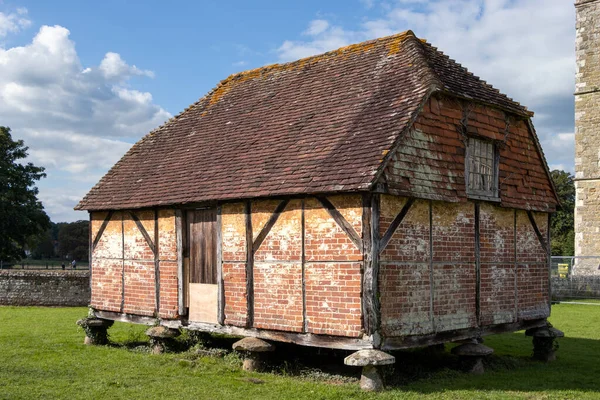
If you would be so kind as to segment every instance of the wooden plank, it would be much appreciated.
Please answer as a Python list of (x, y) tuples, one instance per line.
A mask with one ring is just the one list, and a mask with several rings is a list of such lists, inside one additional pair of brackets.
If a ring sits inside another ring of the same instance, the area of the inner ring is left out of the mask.
[[(133, 211), (128, 211), (128, 213), (135, 223), (138, 229), (142, 235), (153, 253), (156, 253), (156, 250), (155, 245), (149, 235), (145, 228), (138, 217), (137, 216)], [(156, 234), (156, 230), (155, 233), (155, 238), (157, 237)]]
[(185, 289), (184, 278), (185, 274), (184, 274), (183, 233), (183, 220), (182, 211), (178, 208), (175, 212), (176, 238), (177, 254), (177, 266), (178, 288), (178, 315), (185, 315), (186, 313), (184, 287)]
[(529, 210), (527, 210), (527, 214), (531, 224), (540, 243), (545, 252), (547, 253), (549, 248), (545, 242), (545, 240), (538, 227), (532, 212)]
[(551, 258), (551, 222), (552, 214), (548, 212), (547, 228), (546, 243), (548, 243), (547, 250), (546, 248), (547, 254), (548, 276), (548, 301), (549, 311), (551, 314), (552, 296), (552, 281)]
[(252, 215), (251, 202), (247, 201), (245, 206), (246, 232), (246, 248), (247, 252), (246, 265), (246, 270), (247, 316), (247, 326), (252, 328), (254, 320), (254, 283), (253, 279), (254, 259), (253, 243), (252, 220)]
[(112, 217), (114, 213), (113, 211), (109, 211), (107, 215), (99, 229), (97, 234), (93, 241), (92, 246), (92, 252), (94, 251), (106, 228)]
[(266, 237), (270, 231), (277, 221), (281, 213), (283, 212), (289, 201), (289, 200), (285, 199), (280, 202), (271, 216), (265, 225), (262, 229), (257, 236), (256, 240), (252, 244), (252, 249), (254, 253), (258, 250)]
[(159, 226), (158, 209), (154, 209), (154, 234), (155, 238), (154, 245), (154, 251), (155, 279), (155, 307), (156, 305), (155, 313), (156, 317), (160, 315), (160, 271), (159, 248)]
[(216, 226), (216, 209), (199, 209), (188, 211), (189, 239), (190, 237), (190, 282), (194, 283), (217, 284), (218, 280), (217, 255)]
[(387, 246), (393, 235), (396, 231), (407, 214), (415, 200), (414, 198), (409, 198), (408, 200), (396, 217), (394, 219), (383, 236), (379, 248), (379, 252), (382, 253)]
[(328, 212), (338, 225), (346, 234), (358, 249), (362, 252), (362, 241), (358, 234), (352, 226), (335, 207), (326, 197), (322, 196), (316, 196), (317, 199), (321, 204)]
[(475, 250), (476, 272), (476, 291), (475, 295), (476, 301), (476, 316), (477, 326), (481, 326), (481, 263), (480, 250), (481, 246), (480, 235), (480, 206), (479, 202), (474, 204), (475, 244)]
[(387, 337), (383, 339), (382, 350), (387, 351), (429, 346), (433, 345), (458, 341), (482, 336), (512, 332), (537, 327), (545, 326), (547, 319), (538, 319), (534, 320), (529, 320), (512, 323), (494, 325), (483, 327), (471, 328), (460, 330), (439, 332), (439, 333), (428, 335), (420, 335), (397, 337)]
[(517, 210), (515, 209), (513, 213), (514, 218), (513, 219), (513, 244), (514, 266), (514, 321), (516, 322), (518, 319), (518, 270), (517, 247)]
[(216, 253), (217, 274), (218, 290), (218, 302), (217, 306), (218, 310), (218, 316), (217, 320), (219, 324), (223, 325), (225, 320), (225, 293), (223, 272), (222, 251), (222, 213), (221, 206), (217, 207), (216, 222)]
[(218, 285), (214, 284), (190, 283), (190, 297), (189, 320), (195, 322), (218, 323)]

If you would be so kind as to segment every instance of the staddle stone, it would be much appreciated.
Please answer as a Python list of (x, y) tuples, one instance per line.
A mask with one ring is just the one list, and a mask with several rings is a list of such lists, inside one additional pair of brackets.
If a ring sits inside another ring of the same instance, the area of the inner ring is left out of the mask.
[(455, 347), (451, 350), (451, 353), (459, 356), (476, 357), (484, 357), (492, 354), (495, 351), (491, 348), (482, 344), (466, 343), (459, 346)]
[(246, 337), (236, 342), (232, 345), (233, 349), (237, 351), (254, 352), (271, 352), (275, 350), (275, 346), (263, 340), (257, 338), (251, 337)]
[(163, 339), (173, 338), (179, 335), (180, 333), (178, 330), (166, 327), (167, 326), (153, 326), (146, 331), (146, 335), (151, 337), (154, 338), (165, 338)]
[(369, 349), (367, 350), (361, 350), (354, 353), (344, 359), (344, 364), (351, 366), (365, 366), (370, 365), (374, 366), (394, 364), (395, 362), (395, 357), (384, 352), (379, 350), (373, 349)]

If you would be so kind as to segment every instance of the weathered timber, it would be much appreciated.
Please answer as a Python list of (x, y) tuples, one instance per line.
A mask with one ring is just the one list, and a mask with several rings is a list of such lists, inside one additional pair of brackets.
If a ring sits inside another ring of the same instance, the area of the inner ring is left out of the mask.
[[(101, 238), (104, 232), (114, 213), (113, 211), (109, 211), (106, 217), (100, 227), (96, 236), (93, 241), (92, 247), (92, 251), (95, 249)], [(90, 214), (90, 219), (91, 217), (91, 212)]]
[(302, 332), (304, 333), (308, 331), (307, 307), (306, 306), (306, 256), (305, 252), (306, 250), (305, 235), (306, 231), (305, 222), (305, 201), (306, 200), (302, 199), (301, 204), (301, 270), (302, 292), (302, 302), (303, 324)]
[(362, 284), (361, 312), (363, 319), (363, 329), (368, 333), (370, 332), (371, 320), (372, 306), (372, 300), (371, 289), (373, 286), (372, 281), (373, 277), (372, 270), (372, 257), (373, 259), (371, 227), (372, 222), (371, 193), (363, 194), (362, 201), (362, 226), (363, 248)]
[(216, 256), (217, 270), (218, 296), (217, 300), (218, 310), (217, 319), (219, 324), (223, 325), (225, 320), (225, 295), (224, 280), (222, 266), (222, 211), (220, 206), (217, 207), (216, 224), (216, 241), (217, 251)]
[(185, 303), (184, 284), (184, 264), (183, 260), (184, 256), (183, 249), (183, 236), (184, 232), (183, 227), (183, 212), (179, 209), (175, 211), (176, 236), (177, 256), (177, 265), (178, 287), (178, 315), (185, 315), (186, 313)]
[[(218, 333), (244, 337), (255, 337), (263, 339), (314, 347), (320, 347), (336, 349), (352, 350), (369, 349), (373, 348), (373, 344), (369, 339), (361, 338), (352, 338), (335, 336), (319, 335), (308, 333), (297, 333), (267, 330), (265, 329), (244, 328), (232, 326), (197, 322), (188, 323), (179, 319), (169, 320), (163, 320), (159, 322), (165, 326), (175, 329), (183, 328), (191, 330), (195, 330), (212, 333)], [(152, 326), (158, 321), (154, 318), (114, 312), (94, 310), (94, 315), (99, 318), (116, 321), (127, 322)]]
[(384, 251), (392, 237), (395, 232), (407, 214), (415, 200), (414, 198), (409, 198), (401, 210), (396, 216), (381, 239), (379, 250), (380, 253)]
[(316, 196), (316, 198), (321, 204), (328, 212), (338, 225), (346, 234), (349, 238), (354, 244), (361, 252), (363, 251), (361, 239), (355, 230), (351, 225), (344, 217), (326, 197), (322, 196)]
[[(153, 253), (156, 253), (156, 249), (155, 244), (149, 235), (147, 231), (137, 216), (134, 211), (129, 211), (128, 213), (132, 219), (135, 223), (138, 229), (144, 238), (147, 244)], [(156, 234), (155, 236), (156, 239)], [(155, 232), (156, 233), (156, 229)]]
[(93, 266), (93, 244), (92, 237), (93, 233), (92, 228), (92, 213), (88, 211), (89, 217), (88, 236), (88, 251), (89, 249), (88, 258), (88, 262), (90, 273), (89, 285), (90, 293), (92, 293), (92, 286)]
[(440, 332), (435, 334), (398, 337), (387, 337), (383, 339), (381, 350), (397, 350), (418, 347), (424, 347), (442, 343), (455, 342), (461, 340), (490, 335), (517, 331), (546, 325), (546, 319), (537, 319), (535, 320), (521, 321), (513, 323), (493, 325), (479, 328), (471, 328), (460, 330)]
[(475, 275), (476, 283), (476, 290), (475, 295), (476, 305), (476, 318), (477, 326), (481, 326), (481, 259), (480, 254), (481, 250), (480, 231), (480, 204), (475, 202), (474, 207), (474, 213), (475, 255), (476, 277)]
[(159, 227), (158, 210), (154, 209), (154, 233), (155, 237), (154, 246), (154, 251), (155, 281), (155, 294), (156, 308), (155, 315), (159, 316), (160, 312), (160, 272), (159, 249)]
[(540, 243), (545, 252), (547, 253), (549, 247), (545, 241), (545, 240), (538, 227), (532, 212), (529, 210), (527, 210), (527, 214), (531, 224)]
[(428, 203), (429, 207), (429, 265), (430, 299), (430, 319), (431, 325), (434, 331), (436, 330), (436, 325), (434, 315), (434, 295), (435, 291), (434, 274), (433, 251), (433, 211), (432, 202), (431, 199)]
[[(363, 316), (363, 321), (365, 332), (369, 335), (378, 336), (380, 320), (380, 307), (378, 285), (379, 263), (379, 216), (380, 196), (377, 194), (365, 194), (363, 197), (363, 238), (364, 242), (362, 247), (364, 256), (362, 299)], [(379, 342), (378, 338), (374, 338), (374, 344), (376, 348)], [(370, 248), (370, 251), (364, 251), (365, 248)]]
[(251, 328), (254, 324), (254, 281), (253, 277), (254, 261), (253, 241), (252, 220), (252, 214), (251, 203), (249, 200), (245, 205), (246, 238), (246, 248), (247, 252), (246, 259), (246, 290), (247, 312), (247, 319), (246, 326)]
[(256, 240), (251, 243), (252, 251), (255, 253), (260, 247), (266, 237), (273, 227), (277, 221), (281, 213), (283, 212), (289, 201), (289, 200), (285, 199), (280, 202), (277, 206), (275, 210), (265, 225), (261, 230), (257, 236)]
[(125, 214), (121, 213), (121, 238), (122, 244), (121, 242), (122, 255), (121, 253), (122, 261), (122, 265), (121, 286), (121, 295), (120, 312), (124, 312), (125, 296), (125, 238), (124, 219), (124, 215)]

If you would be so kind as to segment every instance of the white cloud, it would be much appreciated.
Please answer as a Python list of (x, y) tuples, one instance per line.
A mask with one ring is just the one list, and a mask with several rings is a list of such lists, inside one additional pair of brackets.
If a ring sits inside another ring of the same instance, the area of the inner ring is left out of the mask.
[[(327, 28), (303, 40), (285, 40), (277, 50), (280, 61), (288, 61), (328, 51), (345, 45), (392, 34), (410, 29), (479, 76), (507, 94), (536, 112), (535, 123), (543, 143), (547, 143), (558, 132), (573, 130), (573, 98), (575, 65), (574, 44), (575, 12), (571, 1), (555, 0), (397, 0), (388, 7), (381, 8), (386, 11), (375, 18), (365, 19), (354, 29), (327, 24)], [(559, 164), (554, 160), (565, 157), (551, 146), (545, 151), (549, 162)], [(573, 160), (565, 160), (562, 164), (572, 171)], [(319, 19), (311, 22), (308, 31), (312, 28)]]
[(375, 0), (359, 0), (360, 2), (365, 8), (370, 9), (374, 6), (375, 2)]
[(315, 36), (320, 34), (324, 32), (329, 28), (329, 24), (328, 21), (321, 19), (310, 21), (308, 29), (304, 32), (306, 35)]
[(24, 140), (30, 148), (29, 152), (31, 161), (46, 168), (48, 177), (40, 182), (40, 197), (53, 221), (80, 219), (87, 216), (71, 211), (77, 202), (118, 159), (122, 156), (135, 140), (172, 116), (168, 112), (153, 102), (152, 94), (130, 88), (127, 81), (133, 76), (154, 77), (153, 73), (128, 64), (116, 53), (108, 52), (98, 65), (84, 67), (80, 61), (69, 31), (62, 26), (42, 26), (29, 45), (4, 49), (0, 48), (0, 124), (11, 127), (13, 137)]
[(0, 38), (4, 38), (10, 33), (16, 33), (30, 26), (31, 22), (27, 17), (27, 8), (18, 8), (16, 13), (6, 13), (0, 12)]

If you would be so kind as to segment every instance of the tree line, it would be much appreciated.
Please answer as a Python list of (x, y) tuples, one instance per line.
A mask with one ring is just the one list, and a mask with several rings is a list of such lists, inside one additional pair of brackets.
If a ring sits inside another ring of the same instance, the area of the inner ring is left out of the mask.
[[(42, 204), (37, 198), (38, 190), (34, 183), (46, 176), (44, 168), (25, 161), (28, 148), (22, 140), (13, 140), (9, 128), (0, 126), (0, 262), (18, 262), (28, 255), (35, 258), (49, 258), (56, 257), (87, 260), (89, 248), (89, 221), (79, 221), (71, 223), (53, 223), (45, 212)], [(551, 247), (552, 255), (572, 256), (574, 252), (574, 217), (575, 195), (574, 177), (567, 171), (553, 170), (551, 176), (561, 203), (561, 208), (553, 216), (551, 222)]]

